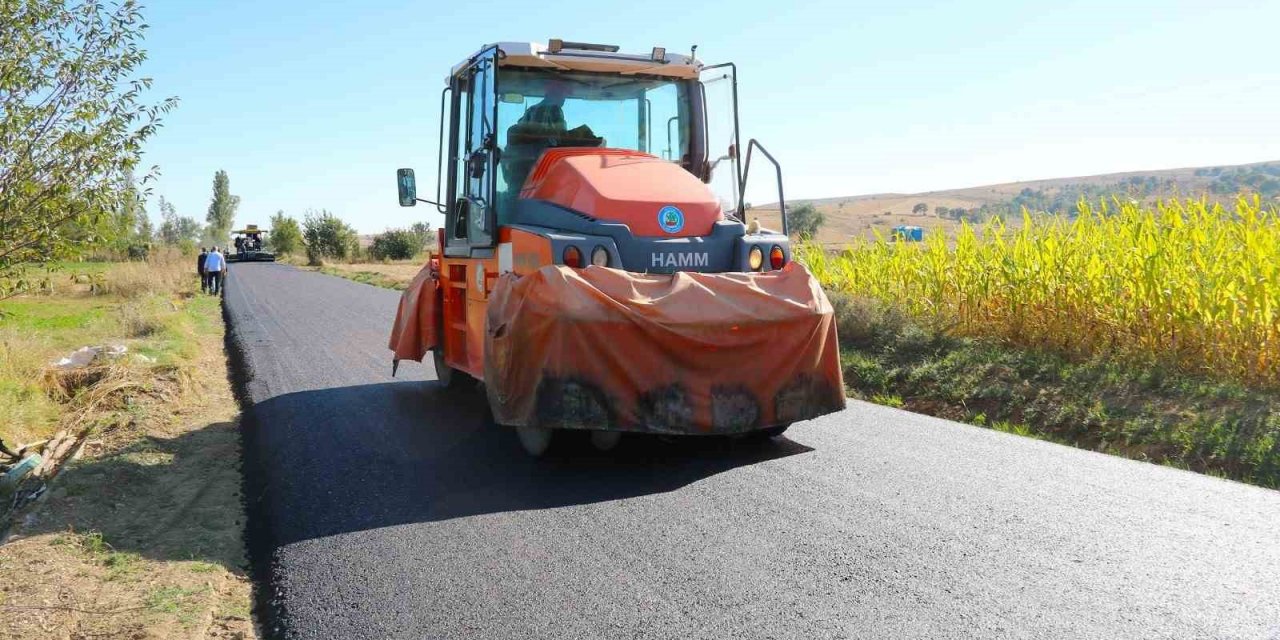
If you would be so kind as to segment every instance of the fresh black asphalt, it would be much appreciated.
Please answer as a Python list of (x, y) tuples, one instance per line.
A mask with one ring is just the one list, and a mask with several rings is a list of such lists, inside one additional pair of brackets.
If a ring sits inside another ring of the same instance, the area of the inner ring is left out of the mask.
[(258, 613), (268, 636), (292, 638), (1066, 638), (1280, 638), (1280, 493), (857, 402), (840, 414), (796, 425), (778, 441), (755, 445), (742, 441), (624, 439), (619, 452), (600, 455), (581, 442), (548, 460), (527, 459), (512, 433), (485, 424), (482, 393), (438, 389), (429, 364), (406, 363), (393, 380), (386, 343), (398, 293), (276, 264), (234, 264), (224, 295), (231, 357), (246, 411), (243, 423), (250, 543), (261, 600)]

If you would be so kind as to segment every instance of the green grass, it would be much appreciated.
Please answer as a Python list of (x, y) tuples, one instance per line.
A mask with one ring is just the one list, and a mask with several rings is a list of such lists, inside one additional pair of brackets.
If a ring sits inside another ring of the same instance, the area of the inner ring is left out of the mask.
[(146, 606), (153, 611), (161, 613), (182, 614), (192, 607), (191, 598), (204, 590), (202, 589), (189, 589), (172, 586), (158, 588), (149, 593), (145, 601)]
[(97, 333), (109, 323), (111, 310), (117, 304), (110, 299), (87, 297), (64, 298), (51, 296), (11, 299), (0, 304), (3, 315), (0, 319), (0, 326), (33, 338), (64, 337), (70, 339), (81, 332)]
[(837, 311), (846, 386), (855, 397), (1008, 432), (1226, 477), (1268, 487), (1280, 487), (1280, 395), (1273, 389), (1252, 387), (1211, 377), (1179, 373), (1161, 367), (1141, 367), (1103, 357), (1075, 361), (1051, 352), (1010, 346), (997, 340), (951, 337), (944, 327), (933, 327), (907, 317), (889, 305), (856, 299), (838, 293), (831, 296)]
[[(48, 438), (71, 409), (46, 388), (45, 377), (49, 364), (84, 346), (123, 343), (131, 352), (120, 362), (139, 371), (139, 379), (145, 381), (196, 361), (199, 350), (199, 337), (220, 330), (217, 298), (193, 294), (196, 280), (187, 273), (185, 261), (148, 264), (74, 263), (60, 266), (59, 277), (66, 280), (50, 293), (20, 296), (0, 302), (0, 438), (12, 445)], [(96, 273), (96, 287), (92, 292), (87, 284), (70, 284), (70, 273)]]

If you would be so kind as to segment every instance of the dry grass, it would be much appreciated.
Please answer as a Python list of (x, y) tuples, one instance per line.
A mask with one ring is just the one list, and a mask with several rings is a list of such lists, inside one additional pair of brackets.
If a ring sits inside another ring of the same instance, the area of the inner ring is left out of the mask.
[(0, 426), (0, 438), (11, 445), (32, 441), (51, 435), (55, 429), (63, 408), (45, 393), (39, 381), (45, 368), (46, 350), (40, 345), (20, 338), (14, 331), (0, 332)]
[[(166, 252), (145, 263), (64, 265), (51, 291), (0, 301), (0, 397), (0, 438), (12, 444), (47, 438), (69, 414), (79, 410), (59, 388), (58, 376), (50, 373), (50, 364), (80, 347), (123, 343), (131, 354), (113, 364), (117, 377), (144, 380), (156, 378), (155, 366), (173, 368), (191, 360), (196, 325), (208, 325), (201, 315), (217, 305), (212, 299), (195, 298), (197, 283), (185, 257)], [(133, 356), (140, 353), (155, 362), (143, 362)]]
[(117, 295), (122, 298), (132, 299), (151, 294), (164, 294), (182, 289), (182, 282), (192, 278), (191, 269), (180, 269), (178, 263), (167, 263), (158, 269), (156, 263), (140, 263), (125, 263), (114, 267), (107, 273), (104, 293)]
[[(237, 409), (226, 377), (218, 299), (196, 294), (198, 285), (185, 258), (162, 254), (146, 264), (79, 265), (88, 275), (46, 294), (0, 302), (6, 314), (0, 322), (0, 429), (10, 444), (45, 437), (55, 429), (87, 434), (80, 458), (66, 465), (41, 502), (16, 525), (13, 539), (0, 548), (0, 637), (185, 637), (242, 638), (255, 636), (249, 612), (251, 591), (243, 556), (243, 513), (239, 494)], [(77, 370), (60, 372), (47, 364), (81, 345), (126, 344), (129, 356)]]
[(391, 289), (404, 289), (420, 271), (426, 263), (428, 257), (424, 256), (419, 259), (404, 261), (344, 264), (329, 264), (317, 269), (324, 273)]

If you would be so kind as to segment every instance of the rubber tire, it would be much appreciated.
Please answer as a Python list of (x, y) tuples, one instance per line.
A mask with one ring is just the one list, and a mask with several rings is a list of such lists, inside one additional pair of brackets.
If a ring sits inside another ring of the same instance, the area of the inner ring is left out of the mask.
[(531, 457), (538, 458), (546, 454), (555, 440), (555, 430), (538, 427), (515, 427), (516, 433), (522, 447)]
[(785, 431), (789, 428), (790, 424), (775, 426), (757, 431), (752, 435), (762, 440), (768, 440), (776, 438), (784, 434)]
[(597, 450), (603, 452), (607, 452), (616, 448), (621, 440), (623, 435), (622, 431), (600, 430), (594, 430), (590, 432), (590, 440), (593, 447)]
[(442, 386), (450, 389), (459, 388), (465, 386), (467, 382), (473, 380), (470, 376), (449, 366), (444, 361), (441, 350), (437, 349), (432, 349), (433, 362), (436, 372), (436, 377)]

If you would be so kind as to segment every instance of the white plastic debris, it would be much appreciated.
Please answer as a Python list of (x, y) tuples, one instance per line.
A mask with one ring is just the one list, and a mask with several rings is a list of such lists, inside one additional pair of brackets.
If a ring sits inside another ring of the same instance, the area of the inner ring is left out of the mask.
[(77, 368), (87, 366), (97, 358), (98, 352), (94, 347), (85, 346), (73, 352), (69, 356), (62, 358), (54, 363), (53, 366), (64, 369)]
[(51, 364), (56, 368), (65, 369), (73, 369), (87, 366), (100, 358), (116, 359), (126, 354), (128, 350), (127, 346), (122, 344), (113, 345), (85, 346)]

